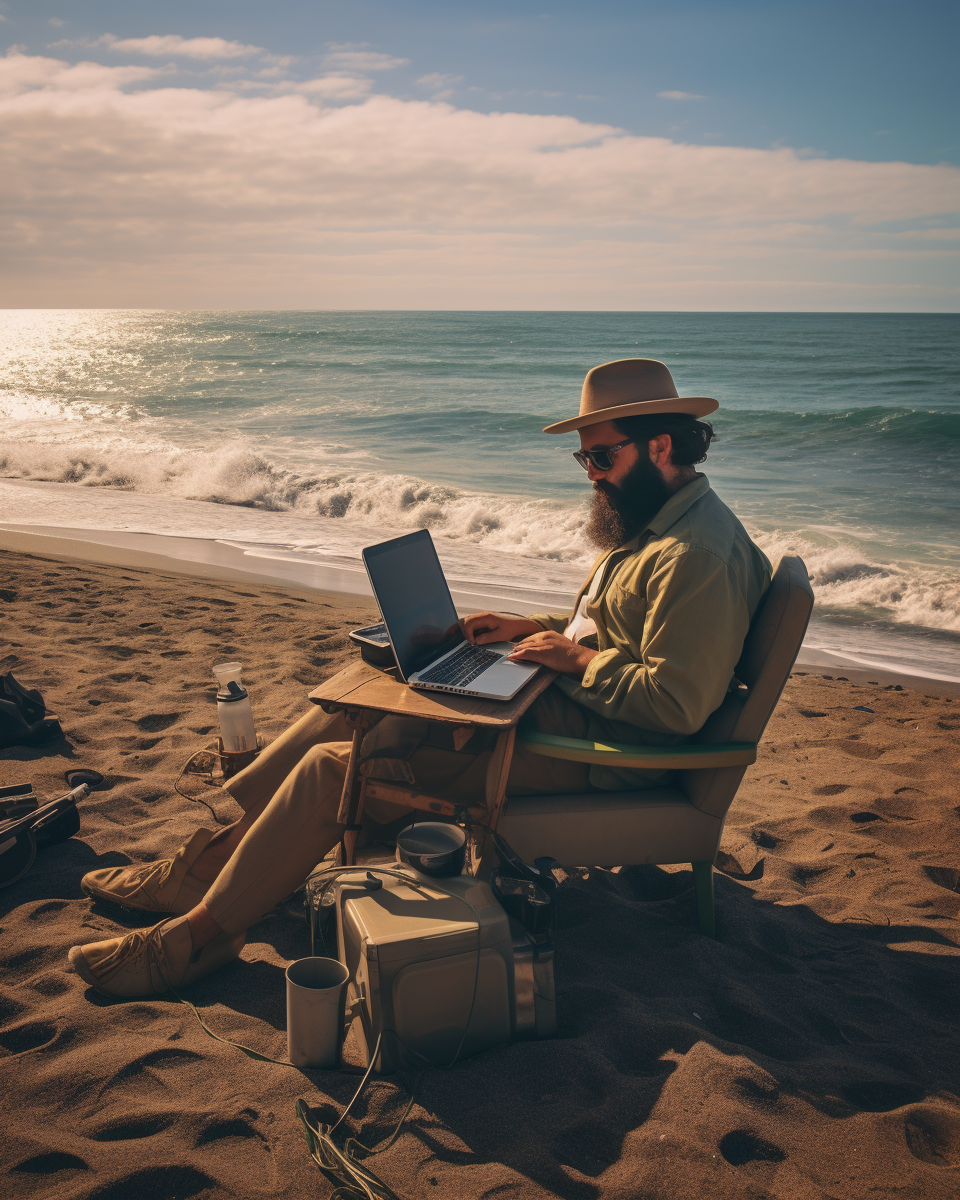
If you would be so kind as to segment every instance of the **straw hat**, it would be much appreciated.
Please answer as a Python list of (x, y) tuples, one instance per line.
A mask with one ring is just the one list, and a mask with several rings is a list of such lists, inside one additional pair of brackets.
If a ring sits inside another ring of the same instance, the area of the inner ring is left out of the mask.
[(660, 361), (649, 359), (624, 359), (596, 366), (588, 372), (583, 385), (579, 415), (546, 427), (542, 432), (558, 434), (627, 416), (682, 412), (699, 418), (713, 412), (720, 406), (715, 399), (703, 397), (679, 397), (669, 369)]

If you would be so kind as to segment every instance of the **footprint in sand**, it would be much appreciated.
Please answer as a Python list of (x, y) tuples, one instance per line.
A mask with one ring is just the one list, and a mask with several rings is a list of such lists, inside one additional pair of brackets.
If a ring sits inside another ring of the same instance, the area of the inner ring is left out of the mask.
[(4, 1023), (12, 1020), (19, 1016), (24, 1010), (24, 1005), (16, 1001), (11, 998), (0, 995), (0, 1023)]
[(58, 1030), (54, 1025), (43, 1022), (30, 1022), (0, 1031), (0, 1056), (17, 1056), (47, 1046), (56, 1038)]
[(123, 1119), (106, 1124), (90, 1134), (91, 1139), (98, 1141), (116, 1141), (140, 1139), (153, 1136), (168, 1128), (176, 1122), (178, 1116), (174, 1113), (156, 1113), (129, 1119)]
[(928, 1105), (914, 1109), (905, 1117), (904, 1128), (905, 1139), (910, 1153), (919, 1160), (938, 1167), (952, 1168), (960, 1164), (960, 1117), (956, 1112)]
[(72, 990), (71, 984), (60, 974), (48, 974), (32, 981), (30, 985), (34, 990), (46, 997), (53, 997), (62, 995)]
[(129, 1200), (133, 1197), (174, 1197), (178, 1200), (186, 1200), (202, 1192), (219, 1190), (216, 1179), (190, 1166), (169, 1165), (142, 1169), (106, 1185), (90, 1193), (86, 1200)]
[(272, 1149), (268, 1141), (256, 1128), (246, 1114), (259, 1115), (253, 1110), (248, 1109), (232, 1119), (219, 1119), (208, 1125), (202, 1130), (196, 1142), (197, 1149), (203, 1151), (214, 1143), (219, 1144), (216, 1150), (218, 1167), (223, 1173), (223, 1182), (232, 1186), (241, 1194), (245, 1191), (251, 1178), (258, 1178), (270, 1189), (276, 1185), (276, 1172)]
[(28, 918), (32, 921), (42, 921), (57, 914), (68, 907), (68, 901), (54, 900), (40, 904), (29, 913)]
[(932, 866), (923, 866), (924, 873), (931, 881), (939, 886), (955, 892), (960, 891), (960, 870), (948, 867)]
[[(149, 1052), (135, 1059), (117, 1071), (100, 1089), (99, 1096), (114, 1088), (135, 1082), (136, 1091), (145, 1087), (150, 1090), (177, 1091), (178, 1085), (176, 1074), (185, 1067), (189, 1068), (205, 1061), (202, 1055), (186, 1049), (166, 1048)], [(174, 1078), (165, 1078), (168, 1072), (174, 1072)]]
[(31, 967), (39, 959), (43, 958), (51, 948), (48, 944), (30, 949), (0, 960), (0, 969), (7, 971), (16, 971), (26, 967)]
[(55, 1182), (58, 1188), (69, 1178), (79, 1172), (84, 1172), (90, 1169), (88, 1165), (81, 1157), (65, 1152), (48, 1152), (33, 1156), (20, 1162), (12, 1168), (12, 1172), (27, 1176), (40, 1176), (44, 1177), (55, 1175), (60, 1176)]
[(775, 1081), (771, 1079), (769, 1085), (746, 1076), (739, 1076), (733, 1080), (743, 1099), (749, 1102), (767, 1105), (777, 1103), (781, 1092)]
[(161, 732), (169, 728), (182, 718), (182, 713), (177, 712), (161, 714), (149, 714), (137, 720), (135, 725), (144, 732), (151, 733)]
[(211, 596), (206, 598), (194, 597), (186, 597), (187, 600), (206, 605), (217, 605), (226, 608), (236, 608), (236, 602), (226, 600)]
[(124, 1023), (126, 1027), (136, 1030), (140, 1030), (149, 1026), (163, 1015), (163, 1011), (161, 1007), (155, 1005), (140, 1003), (132, 1003), (124, 1006)]
[(729, 1132), (720, 1140), (718, 1147), (723, 1158), (732, 1165), (741, 1166), (751, 1162), (781, 1162), (786, 1159), (787, 1153), (776, 1145), (765, 1140), (749, 1130), (740, 1129)]
[(130, 658), (140, 653), (139, 648), (126, 645), (107, 645), (100, 648), (103, 653), (122, 660)]
[(877, 759), (885, 753), (885, 749), (871, 744), (851, 740), (839, 742), (838, 747), (842, 752), (850, 756), (863, 759)]

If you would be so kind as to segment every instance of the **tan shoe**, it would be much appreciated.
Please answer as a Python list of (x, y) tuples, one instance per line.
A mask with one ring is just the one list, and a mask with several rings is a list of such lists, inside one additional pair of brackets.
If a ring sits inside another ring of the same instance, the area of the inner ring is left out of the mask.
[(245, 943), (245, 933), (238, 935), (220, 934), (199, 951), (194, 952), (188, 921), (182, 918), (169, 918), (146, 931), (136, 931), (124, 936), (73, 948), (69, 952), (69, 960), (76, 973), (94, 988), (107, 995), (130, 998), (161, 994), (187, 986), (237, 957)]
[(203, 900), (213, 881), (198, 880), (188, 871), (215, 835), (215, 831), (199, 828), (171, 859), (133, 866), (106, 868), (87, 873), (81, 881), (81, 890), (90, 897), (146, 911), (181, 915), (188, 912)]

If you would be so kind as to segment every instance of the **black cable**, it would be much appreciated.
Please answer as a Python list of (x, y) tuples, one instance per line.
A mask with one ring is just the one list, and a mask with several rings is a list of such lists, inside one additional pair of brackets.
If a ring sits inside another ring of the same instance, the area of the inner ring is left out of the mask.
[[(231, 825), (231, 821), (222, 821), (211, 805), (201, 797), (188, 794), (180, 788), (180, 782), (194, 761), (202, 755), (207, 754), (217, 757), (219, 752), (208, 748), (197, 751), (188, 758), (181, 769), (174, 784), (174, 789), (179, 795), (193, 803), (201, 804), (208, 809), (216, 823), (222, 826)], [(221, 785), (217, 784), (198, 775), (197, 777), (205, 786), (220, 788)]]
[[(477, 997), (482, 949), (482, 934), (480, 914), (468, 900), (436, 883), (436, 889), (468, 906), (477, 922), (477, 947), (472, 995), (466, 1022), (454, 1055), (448, 1063), (436, 1063), (406, 1043), (394, 1029), (382, 1029), (379, 1033), (367, 1068), (356, 1090), (333, 1126), (312, 1123), (308, 1106), (302, 1098), (296, 1101), (296, 1113), (303, 1126), (310, 1155), (329, 1180), (336, 1185), (329, 1200), (393, 1200), (395, 1194), (380, 1180), (357, 1160), (358, 1151), (364, 1159), (381, 1153), (393, 1145), (414, 1104), (422, 1070), (414, 1082), (406, 1108), (390, 1135), (375, 1147), (368, 1147), (354, 1137), (348, 1137), (340, 1147), (333, 1136), (363, 1092), (376, 1063), (384, 1035), (392, 1035), (408, 1054), (434, 1069), (450, 1069), (458, 1060), (473, 1019)], [(373, 866), (342, 866), (327, 868), (308, 877), (307, 885), (319, 877), (362, 871), (395, 877), (417, 890), (427, 890), (427, 886), (401, 869)], [(252, 1059), (269, 1064), (293, 1067), (291, 1063), (264, 1055), (247, 1046), (216, 1034), (205, 1022), (196, 1006), (185, 999), (168, 983), (175, 997), (193, 1012), (203, 1030), (214, 1039), (238, 1049)], [(313, 915), (311, 911), (311, 943), (313, 943)], [(332, 877), (326, 887), (335, 882)]]

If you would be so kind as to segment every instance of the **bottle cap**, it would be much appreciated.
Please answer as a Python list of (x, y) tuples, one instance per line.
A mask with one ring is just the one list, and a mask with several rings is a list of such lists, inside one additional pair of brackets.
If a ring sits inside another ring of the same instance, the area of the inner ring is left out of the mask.
[(235, 680), (230, 680), (226, 687), (217, 692), (217, 699), (218, 703), (227, 703), (241, 700), (247, 698), (248, 694), (246, 690), (239, 685)]

